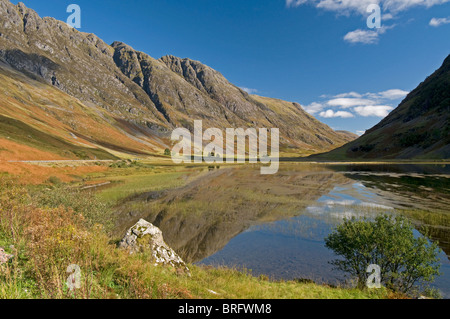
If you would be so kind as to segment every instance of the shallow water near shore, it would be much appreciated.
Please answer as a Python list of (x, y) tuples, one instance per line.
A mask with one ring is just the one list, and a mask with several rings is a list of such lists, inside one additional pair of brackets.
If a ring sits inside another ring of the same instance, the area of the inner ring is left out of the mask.
[(136, 197), (121, 209), (128, 212), (128, 218), (123, 221), (124, 226), (130, 226), (141, 217), (161, 228), (167, 243), (175, 249), (186, 261), (203, 265), (225, 266), (250, 270), (254, 276), (265, 275), (273, 279), (309, 279), (320, 283), (343, 284), (344, 274), (334, 270), (329, 263), (336, 256), (324, 246), (324, 238), (345, 218), (368, 216), (385, 212), (392, 213), (404, 213), (417, 227), (416, 235), (420, 237), (423, 224), (429, 228), (432, 240), (437, 240), (443, 251), (440, 255), (442, 276), (437, 278), (432, 286), (439, 289), (445, 298), (450, 298), (450, 227), (448, 223), (450, 210), (450, 166), (438, 164), (419, 165), (415, 164), (394, 164), (380, 165), (342, 164), (338, 165), (285, 163), (281, 165), (278, 175), (261, 175), (257, 166), (237, 166), (205, 171), (197, 178), (182, 187), (149, 197)]

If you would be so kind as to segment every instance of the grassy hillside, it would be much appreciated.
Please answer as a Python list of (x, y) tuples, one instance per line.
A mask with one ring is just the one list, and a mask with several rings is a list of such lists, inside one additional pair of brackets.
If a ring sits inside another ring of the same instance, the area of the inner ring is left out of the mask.
[[(29, 78), (5, 65), (0, 63), (0, 80), (3, 84), (0, 88), (0, 138), (7, 139), (11, 141), (53, 154), (46, 159), (51, 159), (55, 156), (68, 159), (114, 159), (118, 157), (110, 153), (119, 152), (147, 155), (162, 149), (165, 145), (162, 141), (150, 143), (150, 136), (143, 136), (139, 134), (133, 136), (124, 130), (122, 124), (115, 120), (113, 114), (94, 106), (88, 107), (76, 99), (59, 90), (48, 85)], [(30, 153), (28, 158), (20, 158), (34, 160), (34, 156)], [(17, 160), (17, 158), (11, 155), (8, 160)], [(5, 152), (0, 149), (0, 154)]]
[[(36, 149), (59, 155), (62, 158), (75, 159), (73, 158), (84, 159), (116, 159), (116, 157), (109, 153), (101, 149), (93, 148), (83, 147), (69, 143), (57, 137), (47, 134), (32, 127), (20, 121), (0, 115), (0, 137), (13, 141), (19, 144), (29, 146)], [(32, 150), (30, 150), (29, 159), (36, 159)], [(3, 153), (9, 151), (3, 145)], [(13, 156), (9, 159), (14, 159)]]

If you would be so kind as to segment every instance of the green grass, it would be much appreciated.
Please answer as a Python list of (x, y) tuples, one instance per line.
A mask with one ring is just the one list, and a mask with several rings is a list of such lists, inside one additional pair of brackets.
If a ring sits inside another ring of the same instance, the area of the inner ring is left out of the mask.
[(125, 169), (121, 172), (116, 172), (117, 176), (106, 176), (102, 179), (112, 182), (112, 185), (98, 192), (97, 196), (102, 202), (114, 203), (133, 195), (140, 194), (147, 192), (164, 190), (183, 186), (186, 182), (189, 173), (185, 171), (180, 171), (169, 168), (144, 169), (142, 170)]
[(172, 287), (176, 287), (174, 291), (180, 291), (189, 292), (189, 295), (182, 296), (205, 299), (374, 299), (387, 298), (388, 294), (386, 290), (365, 290), (338, 288), (312, 283), (298, 283), (294, 281), (273, 281), (267, 280), (261, 277), (257, 278), (248, 273), (232, 269), (222, 268), (208, 268), (189, 265), (191, 272), (191, 277), (179, 277), (175, 276), (168, 270), (161, 267), (155, 267), (149, 271), (148, 277), (159, 282), (163, 282)]

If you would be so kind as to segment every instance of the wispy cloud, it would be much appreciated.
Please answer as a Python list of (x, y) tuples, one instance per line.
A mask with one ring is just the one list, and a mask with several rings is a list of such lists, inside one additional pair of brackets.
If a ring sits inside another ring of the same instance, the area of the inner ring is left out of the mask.
[(248, 88), (244, 87), (240, 87), (240, 89), (248, 93), (249, 94), (254, 94), (258, 93), (258, 90), (256, 89)]
[(289, 7), (297, 7), (308, 2), (308, 0), (286, 0), (286, 6)]
[(371, 4), (377, 4), (381, 6), (386, 14), (391, 14), (391, 15), (403, 11), (405, 11), (411, 8), (420, 6), (428, 8), (436, 5), (440, 5), (449, 2), (450, 0), (286, 0), (286, 7), (298, 7), (305, 4), (310, 4), (318, 8), (330, 11), (334, 11), (342, 14), (359, 13), (357, 14), (367, 15), (366, 9)]
[(438, 27), (445, 24), (450, 24), (450, 17), (448, 18), (432, 18), (429, 23), (429, 25), (434, 27)]
[(384, 26), (380, 28), (373, 30), (366, 30), (358, 29), (350, 32), (345, 35), (344, 38), (345, 41), (351, 43), (374, 44), (378, 43), (379, 41), (379, 36), (382, 34), (386, 33), (386, 31), (395, 27), (397, 25), (392, 25), (388, 26)]
[(365, 95), (375, 99), (379, 98), (381, 99), (396, 100), (405, 98), (408, 93), (409, 95), (409, 92), (404, 90), (397, 89), (393, 89), (381, 92), (380, 92), (374, 95), (369, 93)]
[(351, 118), (355, 116), (351, 113), (346, 111), (336, 111), (336, 112), (330, 109), (326, 111), (320, 113), (320, 116), (324, 118), (334, 118), (338, 117), (343, 118)]
[(354, 43), (373, 44), (378, 43), (379, 39), (379, 33), (375, 31), (371, 30), (366, 30), (358, 29), (347, 33), (344, 37), (345, 42)]
[[(336, 98), (349, 98), (347, 97), (354, 98), (359, 98), (363, 97), (362, 95), (356, 92), (347, 92), (349, 93), (344, 93), (333, 96)], [(328, 97), (326, 95), (322, 95), (323, 99), (324, 98)]]
[[(399, 13), (415, 7), (423, 7), (428, 8), (433, 6), (445, 4), (450, 2), (450, 0), (286, 0), (286, 6), (289, 8), (295, 8), (304, 5), (312, 5), (319, 9), (335, 12), (339, 15), (344, 15), (349, 16), (352, 14), (368, 17), (371, 13), (367, 11), (368, 6), (374, 4), (379, 5), (382, 9), (382, 21), (387, 21), (398, 17)], [(378, 44), (380, 35), (395, 26), (384, 26), (376, 30), (368, 29), (357, 29), (349, 32), (344, 36), (344, 40), (349, 43), (356, 44)], [(433, 18), (430, 22), (431, 26), (437, 27), (450, 22), (450, 18)]]
[(314, 102), (308, 105), (303, 106), (303, 107), (305, 110), (307, 112), (313, 115), (321, 111), (325, 108), (325, 105), (321, 103)]
[(367, 106), (362, 106), (356, 107), (355, 106), (354, 111), (361, 116), (366, 117), (372, 116), (381, 117), (385, 117), (394, 109), (392, 106), (380, 105), (369, 105)]
[(382, 3), (383, 7), (386, 11), (397, 12), (404, 11), (409, 9), (413, 7), (417, 7), (421, 6), (424, 7), (429, 8), (436, 5), (439, 5), (450, 2), (450, 0), (381, 0), (380, 2)]
[(351, 107), (363, 105), (371, 105), (376, 104), (376, 102), (372, 100), (367, 99), (355, 98), (334, 98), (336, 99), (332, 99), (327, 102), (327, 105), (332, 106), (337, 106), (345, 109)]

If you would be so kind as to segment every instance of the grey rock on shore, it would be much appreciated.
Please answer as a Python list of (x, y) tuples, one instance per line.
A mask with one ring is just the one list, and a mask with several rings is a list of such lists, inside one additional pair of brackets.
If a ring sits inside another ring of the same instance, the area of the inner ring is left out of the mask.
[(183, 272), (189, 275), (190, 271), (186, 264), (176, 252), (165, 243), (162, 232), (159, 228), (148, 222), (142, 219), (129, 229), (119, 245), (120, 248), (127, 249), (133, 254), (142, 252), (151, 251), (153, 257), (155, 261), (155, 265), (168, 265), (174, 267), (179, 272)]

